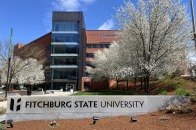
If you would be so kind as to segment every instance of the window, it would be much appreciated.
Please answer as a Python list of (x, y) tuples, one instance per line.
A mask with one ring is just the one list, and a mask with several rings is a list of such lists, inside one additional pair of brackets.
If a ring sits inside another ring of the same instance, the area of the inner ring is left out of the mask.
[(71, 56), (73, 57), (53, 57), (53, 65), (77, 65), (77, 57), (75, 57)]
[(84, 82), (84, 89), (89, 89), (90, 85), (90, 82)]
[(55, 31), (78, 31), (78, 27), (79, 25), (77, 21), (53, 21), (53, 25), (52, 30)]
[(66, 54), (64, 53), (73, 54), (77, 54), (78, 52), (78, 45), (56, 45), (54, 46), (53, 47), (53, 52), (51, 53), (58, 54)]
[(104, 44), (104, 48), (109, 48), (110, 44)]
[(76, 80), (77, 79), (76, 75), (77, 76), (76, 72), (78, 71), (75, 69), (70, 68), (68, 69), (54, 69), (53, 72), (53, 79), (63, 79), (72, 80)]
[(94, 58), (94, 54), (92, 53), (87, 53), (87, 58)]
[(63, 34), (53, 33), (52, 36), (52, 42), (75, 42), (79, 43), (79, 35), (77, 34)]
[(53, 85), (53, 89), (60, 90), (60, 89), (64, 89), (66, 87), (66, 83), (64, 82), (54, 82)]
[(87, 48), (109, 48), (109, 45), (111, 44), (87, 44)]

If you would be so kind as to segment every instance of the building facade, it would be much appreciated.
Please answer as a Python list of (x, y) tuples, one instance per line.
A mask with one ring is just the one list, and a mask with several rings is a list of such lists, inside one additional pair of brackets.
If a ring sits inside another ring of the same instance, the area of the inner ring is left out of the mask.
[(72, 88), (76, 90), (80, 90), (79, 85), (80, 83), (81, 85), (81, 78), (84, 74), (84, 65), (83, 61), (86, 60), (83, 58), (85, 58), (83, 53), (85, 48), (85, 39), (84, 35), (85, 31), (85, 26), (82, 12), (55, 12), (53, 13), (52, 22), (52, 32), (51, 53), (51, 62), (50, 66), (51, 74), (51, 89), (68, 89)]
[[(73, 88), (75, 90), (82, 91), (80, 90), (96, 89), (103, 88), (97, 85), (102, 83), (104, 87), (108, 87), (107, 82), (105, 81), (97, 83), (97, 81), (93, 81), (85, 71), (85, 66), (91, 66), (91, 61), (93, 61), (95, 51), (102, 50), (105, 48), (109, 48), (109, 46), (112, 42), (117, 40), (116, 34), (115, 30), (85, 30), (85, 24), (82, 12), (53, 12), (52, 17), (52, 31), (49, 33), (25, 45), (21, 44), (17, 44), (14, 49), (14, 54), (24, 58), (33, 57), (37, 59), (44, 65), (45, 73), (45, 88), (52, 90), (58, 90), (62, 89), (66, 91)], [(34, 50), (31, 55), (30, 50)]]

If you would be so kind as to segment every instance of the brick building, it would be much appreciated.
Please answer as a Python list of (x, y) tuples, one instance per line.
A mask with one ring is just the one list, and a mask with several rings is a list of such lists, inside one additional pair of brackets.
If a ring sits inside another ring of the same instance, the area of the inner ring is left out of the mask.
[(85, 66), (91, 65), (91, 61), (93, 60), (95, 51), (104, 49), (105, 48), (109, 48), (109, 46), (113, 41), (117, 40), (116, 34), (115, 30), (85, 30), (85, 24), (82, 12), (53, 12), (52, 21), (52, 31), (37, 39), (25, 45), (23, 44), (19, 44), (15, 45), (14, 50), (14, 55), (17, 55), (23, 58), (31, 57), (35, 58), (44, 65), (45, 73), (45, 81), (46, 89), (54, 90), (67, 89), (73, 88), (75, 90), (82, 91), (86, 90), (91, 89), (91, 90), (104, 89), (108, 87), (108, 81), (99, 82), (92, 80), (85, 72)]

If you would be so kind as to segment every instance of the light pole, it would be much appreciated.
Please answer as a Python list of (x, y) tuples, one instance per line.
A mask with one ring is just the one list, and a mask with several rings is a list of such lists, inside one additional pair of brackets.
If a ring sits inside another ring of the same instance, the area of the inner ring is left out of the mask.
[(193, 32), (194, 36), (195, 48), (196, 50), (196, 36), (195, 27), (195, 22), (194, 13), (194, 9), (193, 5), (194, 7), (193, 0), (190, 0), (191, 8), (192, 20)]
[(8, 70), (7, 75), (6, 88), (5, 97), (7, 97), (7, 94), (9, 90), (9, 86), (10, 82), (9, 84), (10, 80), (9, 82), (10, 78), (10, 66), (12, 55), (12, 29), (11, 27), (10, 41), (9, 46), (8, 59)]

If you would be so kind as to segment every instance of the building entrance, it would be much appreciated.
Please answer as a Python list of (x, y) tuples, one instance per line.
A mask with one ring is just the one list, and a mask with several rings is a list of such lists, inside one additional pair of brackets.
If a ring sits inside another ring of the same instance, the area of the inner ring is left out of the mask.
[(66, 91), (74, 92), (75, 86), (75, 84), (73, 83), (67, 83), (65, 88), (65, 92)]

